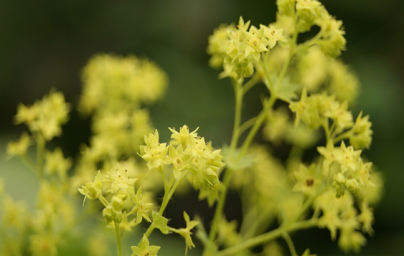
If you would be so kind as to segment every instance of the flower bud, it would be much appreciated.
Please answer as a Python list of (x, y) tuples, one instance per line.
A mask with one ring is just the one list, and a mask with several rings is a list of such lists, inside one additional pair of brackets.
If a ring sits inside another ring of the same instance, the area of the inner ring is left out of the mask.
[(113, 220), (118, 223), (122, 222), (123, 216), (122, 217), (122, 212), (120, 211), (112, 210)]
[(336, 185), (341, 185), (345, 184), (346, 180), (345, 176), (341, 173), (339, 173), (335, 175), (333, 179), (333, 183)]
[(355, 179), (350, 179), (346, 181), (346, 186), (349, 191), (354, 194), (358, 193), (359, 191), (360, 193), (360, 189), (358, 181)]
[(102, 192), (100, 187), (99, 186), (95, 186), (94, 183), (90, 182), (89, 181), (86, 185), (87, 189), (88, 187), (88, 192), (87, 197), (90, 199), (94, 199), (98, 198), (101, 194), (101, 192)]
[(102, 214), (107, 223), (109, 223), (113, 221), (114, 220), (113, 215), (113, 208), (111, 206), (107, 206), (102, 212)]
[[(120, 194), (116, 196), (114, 196), (112, 197), (111, 202), (112, 208), (117, 211), (121, 211), (123, 208), (125, 203), (126, 195)], [(122, 195), (124, 196), (121, 196)]]

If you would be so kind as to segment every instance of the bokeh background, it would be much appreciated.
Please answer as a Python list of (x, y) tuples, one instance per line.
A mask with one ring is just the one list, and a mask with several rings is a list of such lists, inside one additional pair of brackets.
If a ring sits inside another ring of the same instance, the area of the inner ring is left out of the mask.
[[(167, 127), (178, 127), (187, 124), (192, 128), (199, 126), (201, 134), (218, 146), (230, 141), (233, 118), (233, 95), (229, 80), (217, 80), (218, 72), (208, 67), (207, 38), (219, 24), (237, 22), (240, 15), (255, 25), (267, 24), (275, 20), (275, 0), (256, 0), (252, 1), (232, 0), (160, 0), (142, 1), (136, 0), (94, 1), (2, 0), (0, 6), (0, 175), (6, 178), (6, 189), (18, 200), (34, 200), (30, 190), (35, 190), (35, 177), (15, 168), (17, 159), (6, 160), (4, 151), (7, 141), (17, 138), (25, 127), (12, 125), (17, 103), (31, 104), (54, 88), (64, 92), (66, 99), (76, 107), (81, 89), (80, 74), (90, 57), (97, 53), (133, 54), (153, 60), (170, 76), (170, 84), (165, 99), (151, 107), (153, 123), (161, 132), (163, 140), (169, 137)], [(404, 164), (404, 101), (404, 1), (398, 0), (322, 0), (328, 11), (344, 22), (348, 45), (341, 58), (354, 69), (362, 84), (361, 95), (353, 110), (356, 115), (362, 108), (373, 123), (374, 137), (371, 150), (364, 153), (385, 176), (385, 189), (383, 201), (375, 208), (375, 236), (368, 237), (368, 244), (359, 255), (404, 255)], [(64, 128), (63, 136), (54, 141), (63, 147), (66, 156), (76, 157), (81, 142), (87, 142), (90, 134), (89, 120), (80, 118), (76, 111), (72, 111), (69, 122)], [(336, 242), (331, 243), (328, 230), (310, 230), (296, 234), (294, 239), (299, 253), (307, 247), (319, 255), (341, 255)], [(193, 214), (198, 211), (207, 215), (206, 220), (212, 216), (205, 203), (197, 203), (197, 194), (191, 194), (188, 199), (178, 198), (166, 212), (173, 217), (184, 209)], [(240, 217), (240, 210), (235, 201), (226, 205), (226, 211), (230, 219)], [(255, 99), (248, 99), (249, 106), (244, 110), (246, 115), (258, 110), (261, 103)]]

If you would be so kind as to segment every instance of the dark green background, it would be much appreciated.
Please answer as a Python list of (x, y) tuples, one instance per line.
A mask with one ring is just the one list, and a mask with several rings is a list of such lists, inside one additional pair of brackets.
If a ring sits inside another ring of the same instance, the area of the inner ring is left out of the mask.
[[(8, 140), (17, 138), (24, 127), (12, 125), (17, 103), (31, 104), (37, 99), (48, 93), (52, 87), (64, 92), (67, 99), (76, 107), (81, 88), (80, 71), (92, 55), (101, 52), (125, 55), (132, 54), (152, 59), (166, 71), (170, 78), (170, 85), (165, 99), (152, 107), (153, 122), (165, 139), (168, 135), (167, 127), (178, 127), (187, 124), (192, 128), (200, 127), (199, 133), (218, 146), (230, 141), (233, 117), (233, 97), (229, 80), (217, 80), (218, 72), (210, 69), (207, 64), (209, 57), (206, 53), (207, 38), (219, 24), (237, 22), (240, 15), (255, 25), (272, 23), (275, 18), (275, 1), (186, 0), (134, 1), (43, 1), (2, 0), (0, 4), (0, 134), (2, 146)], [(361, 96), (354, 110), (355, 115), (362, 109), (373, 121), (374, 138), (371, 150), (364, 153), (383, 174), (386, 181), (383, 201), (376, 208), (375, 236), (368, 238), (368, 244), (362, 251), (362, 255), (404, 255), (404, 209), (403, 190), (404, 172), (403, 168), (404, 150), (403, 88), (404, 76), (404, 1), (360, 0), (328, 0), (322, 1), (330, 13), (343, 21), (346, 32), (347, 50), (341, 57), (357, 72), (362, 84)], [(65, 126), (64, 135), (55, 141), (62, 145), (67, 155), (76, 157), (80, 143), (87, 140), (90, 133), (88, 120), (80, 119), (74, 110), (71, 114), (71, 122)], [(320, 255), (342, 254), (330, 240), (328, 230), (299, 232), (295, 237), (298, 253), (308, 247)], [(249, 98), (249, 106), (245, 108), (245, 115), (251, 115), (261, 107), (258, 99)], [(18, 181), (7, 180), (7, 189), (21, 199), (21, 189), (17, 189)], [(237, 217), (240, 208), (227, 206), (229, 216)], [(14, 177), (6, 170), (10, 164), (2, 164), (0, 172), (6, 177)], [(196, 208), (211, 216), (211, 212), (203, 210), (206, 204), (195, 204)], [(182, 200), (178, 199), (172, 209), (181, 207)], [(175, 215), (177, 211), (168, 209), (168, 213)], [(195, 212), (188, 203), (187, 211)], [(197, 201), (194, 194), (191, 200)]]

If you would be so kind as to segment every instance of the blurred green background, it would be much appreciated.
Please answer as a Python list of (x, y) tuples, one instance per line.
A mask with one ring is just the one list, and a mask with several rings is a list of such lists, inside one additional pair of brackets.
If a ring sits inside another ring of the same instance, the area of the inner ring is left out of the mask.
[[(199, 133), (218, 146), (230, 141), (233, 111), (233, 95), (229, 80), (217, 80), (218, 72), (208, 67), (207, 38), (219, 24), (237, 22), (240, 15), (255, 25), (272, 23), (275, 19), (275, 0), (267, 1), (215, 0), (89, 1), (74, 0), (68, 1), (37, 1), (3, 0), (0, 4), (0, 173), (7, 180), (6, 189), (17, 199), (32, 200), (33, 196), (21, 189), (22, 184), (29, 190), (35, 190), (34, 176), (21, 171), (16, 171), (17, 159), (5, 162), (4, 150), (6, 142), (19, 136), (24, 127), (12, 125), (17, 103), (31, 104), (54, 88), (64, 92), (67, 100), (76, 107), (81, 88), (80, 72), (91, 56), (97, 53), (133, 54), (153, 60), (170, 76), (170, 84), (165, 99), (154, 105), (151, 110), (154, 125), (161, 131), (163, 139), (168, 139), (168, 127), (178, 127), (187, 124), (192, 128), (200, 127)], [(361, 251), (360, 255), (404, 255), (404, 167), (404, 120), (403, 116), (404, 70), (404, 1), (396, 0), (322, 0), (329, 13), (344, 21), (347, 41), (347, 51), (342, 54), (342, 59), (355, 70), (362, 84), (361, 96), (354, 108), (355, 116), (362, 108), (373, 123), (374, 137), (371, 150), (364, 153), (385, 176), (385, 191), (383, 200), (375, 210), (375, 236), (368, 237), (368, 245)], [(76, 158), (80, 143), (87, 142), (90, 134), (89, 120), (80, 118), (74, 110), (61, 138), (55, 140), (64, 150), (66, 155)], [(295, 239), (298, 252), (302, 252), (307, 246), (320, 255), (341, 255), (336, 242), (331, 243), (328, 230), (310, 230), (296, 234)], [(193, 194), (187, 199), (177, 199), (167, 211), (172, 218), (184, 209), (191, 213), (203, 212), (208, 220), (212, 215), (205, 203), (197, 203), (197, 195)], [(230, 219), (240, 217), (240, 208), (227, 203), (226, 211)], [(246, 115), (258, 110), (261, 104), (258, 100), (250, 99), (245, 110)]]

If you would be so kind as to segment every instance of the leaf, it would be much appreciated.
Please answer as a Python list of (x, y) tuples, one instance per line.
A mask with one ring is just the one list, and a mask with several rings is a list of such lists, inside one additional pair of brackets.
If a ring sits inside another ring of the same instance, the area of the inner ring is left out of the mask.
[(238, 170), (245, 169), (252, 166), (254, 163), (254, 158), (251, 156), (243, 156), (239, 158), (236, 158), (239, 152), (239, 150), (238, 149), (234, 150), (233, 154), (231, 156), (230, 153), (230, 147), (226, 145), (225, 144), (222, 148), (221, 152), (223, 157), (223, 161), (225, 162), (227, 167), (232, 170)]
[(298, 95), (297, 96), (296, 92), (301, 86), (297, 84), (291, 83), (289, 78), (288, 77), (284, 77), (281, 82), (281, 84), (278, 84), (278, 78), (276, 75), (272, 75), (271, 78), (272, 82), (275, 86), (275, 91), (277, 98), (289, 103), (292, 101), (290, 100), (296, 99)]

